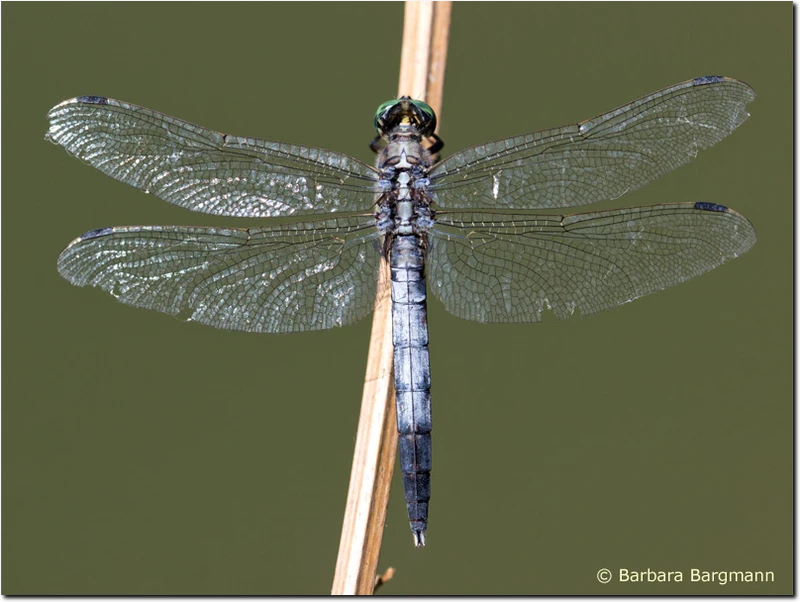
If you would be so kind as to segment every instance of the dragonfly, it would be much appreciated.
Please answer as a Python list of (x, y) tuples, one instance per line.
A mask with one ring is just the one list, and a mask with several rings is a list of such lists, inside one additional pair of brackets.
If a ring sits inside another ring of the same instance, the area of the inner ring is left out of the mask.
[(429, 291), (456, 317), (487, 323), (533, 323), (549, 312), (559, 319), (594, 314), (695, 277), (747, 252), (756, 242), (755, 228), (744, 216), (722, 205), (703, 200), (569, 214), (551, 211), (617, 198), (692, 160), (699, 152), (728, 136), (749, 117), (745, 107), (756, 95), (748, 84), (722, 76), (704, 76), (668, 87), (587, 121), (474, 146), (437, 160), (443, 143), (436, 133), (436, 115), (427, 103), (404, 96), (381, 104), (375, 114), (375, 167), (339, 152), (220, 133), (132, 104), (100, 96), (84, 96), (67, 100), (50, 109), (47, 139), (109, 176), (189, 210), (235, 218), (304, 218), (258, 227), (122, 226), (94, 229), (73, 240), (57, 259), (59, 273), (74, 285), (100, 287), (125, 304), (151, 309), (221, 329), (266, 333), (309, 331), (350, 325), (369, 314), (377, 303), (381, 257), (389, 261), (399, 455), (409, 519), (415, 545), (425, 546), (430, 495), (431, 451), (431, 387), (426, 302)]

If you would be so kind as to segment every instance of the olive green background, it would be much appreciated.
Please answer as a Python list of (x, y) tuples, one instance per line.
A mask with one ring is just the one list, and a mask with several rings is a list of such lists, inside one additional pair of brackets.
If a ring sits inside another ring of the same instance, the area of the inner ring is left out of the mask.
[[(371, 162), (372, 119), (377, 104), (396, 95), (403, 7), (402, 3), (2, 4), (3, 497), (3, 594), (273, 594), (329, 592), (338, 548), (371, 321), (335, 331), (277, 336), (225, 332), (121, 305), (99, 290), (73, 288), (55, 272), (56, 256), (71, 239), (92, 228), (130, 224), (239, 225), (243, 222), (183, 211), (98, 173), (44, 140), (47, 109), (66, 98), (84, 94), (113, 96), (225, 132), (336, 149)], [(458, 320), (430, 301), (434, 418), (434, 468), (428, 548), (413, 549), (399, 478), (395, 478), (380, 565), (398, 569), (384, 594), (792, 593), (793, 589), (792, 9), (790, 3), (455, 4), (440, 131), (449, 152), (489, 140), (583, 120), (666, 86), (701, 75), (722, 74), (749, 82), (758, 93), (750, 120), (728, 139), (679, 170), (604, 207), (684, 201), (722, 202), (753, 221), (760, 239), (752, 252), (698, 279), (595, 316), (531, 325), (485, 325)], [(775, 583), (718, 585), (690, 583), (689, 570), (774, 570)], [(683, 584), (618, 583), (618, 569), (684, 570)], [(615, 573), (607, 586), (595, 578), (602, 567)]]

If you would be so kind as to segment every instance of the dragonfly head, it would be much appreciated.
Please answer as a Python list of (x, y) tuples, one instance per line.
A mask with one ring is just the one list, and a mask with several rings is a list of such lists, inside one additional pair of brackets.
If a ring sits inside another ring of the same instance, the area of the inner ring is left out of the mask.
[(394, 130), (400, 126), (413, 126), (425, 137), (429, 137), (434, 133), (436, 126), (436, 114), (428, 104), (418, 100), (414, 100), (407, 96), (385, 102), (378, 107), (375, 117), (375, 128), (381, 137), (386, 138)]

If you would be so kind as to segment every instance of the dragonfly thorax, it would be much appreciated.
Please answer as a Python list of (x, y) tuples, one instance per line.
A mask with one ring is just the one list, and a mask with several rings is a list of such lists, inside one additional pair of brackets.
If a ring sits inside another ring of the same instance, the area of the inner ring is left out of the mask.
[(412, 234), (427, 230), (432, 224), (433, 214), (429, 207), (431, 200), (426, 190), (429, 183), (428, 174), (431, 164), (431, 155), (422, 145), (418, 135), (403, 135), (398, 133), (390, 139), (378, 158), (378, 168), (381, 175), (379, 183), (383, 191), (378, 202), (379, 210), (376, 215), (378, 229), (385, 234)]

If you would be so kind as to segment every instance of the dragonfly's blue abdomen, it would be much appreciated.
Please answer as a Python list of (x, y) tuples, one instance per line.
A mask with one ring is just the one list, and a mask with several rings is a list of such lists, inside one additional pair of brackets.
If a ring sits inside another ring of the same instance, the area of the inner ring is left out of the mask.
[(398, 235), (393, 239), (390, 254), (395, 382), (400, 459), (409, 518), (416, 545), (424, 545), (430, 495), (431, 449), (431, 434), (430, 377), (424, 267), (424, 257), (419, 235)]

